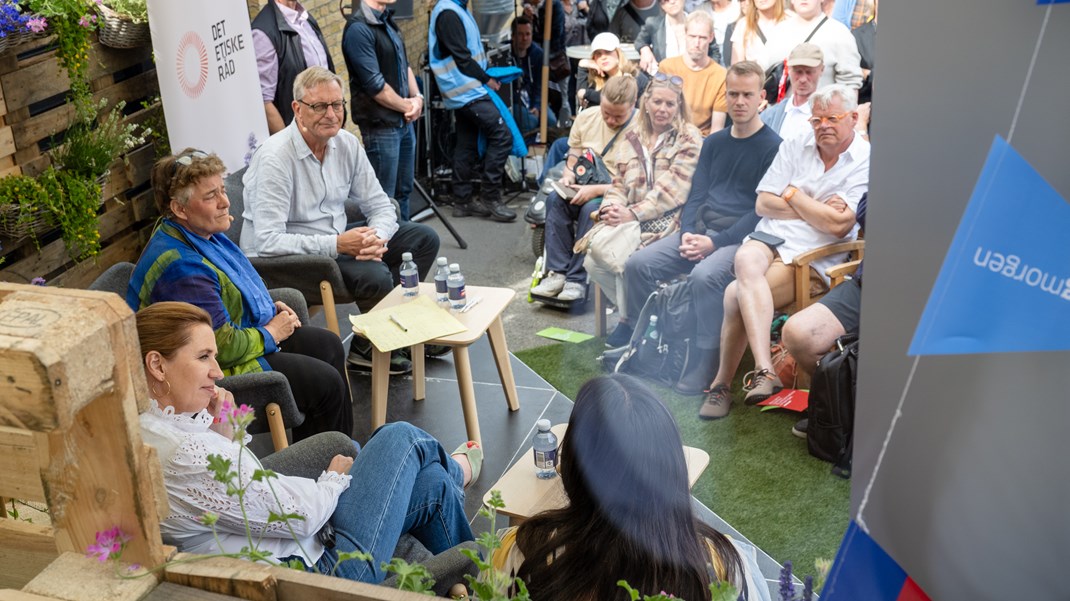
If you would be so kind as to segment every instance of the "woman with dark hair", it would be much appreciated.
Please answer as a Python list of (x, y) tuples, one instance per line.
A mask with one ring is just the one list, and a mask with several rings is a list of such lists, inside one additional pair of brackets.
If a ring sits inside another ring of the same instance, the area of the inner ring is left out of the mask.
[(579, 391), (560, 450), (560, 477), (570, 503), (566, 507), (540, 513), (517, 527), (502, 531), (503, 545), (492, 557), (493, 566), (524, 580), (534, 600), (557, 601), (628, 599), (626, 592), (615, 583), (622, 579), (646, 595), (663, 591), (691, 601), (710, 599), (710, 582), (728, 582), (737, 587), (745, 600), (768, 601), (770, 596), (757, 568), (754, 548), (731, 539), (698, 520), (693, 513), (682, 442), (674, 419), (657, 397), (639, 380), (620, 373), (588, 380)]
[(163, 158), (153, 166), (152, 183), (157, 207), (163, 217), (137, 263), (125, 299), (134, 311), (161, 301), (185, 301), (206, 310), (211, 317), (223, 376), (273, 370), (286, 376), (299, 409), (306, 415), (303, 424), (293, 428), (294, 442), (317, 433), (334, 430), (350, 436), (353, 426), (352, 399), (345, 372), (345, 354), (339, 337), (325, 329), (302, 325), (295, 312), (282, 302), (273, 302), (263, 281), (237, 245), (224, 235), (233, 220), (223, 181), (224, 165), (218, 156), (189, 148), (176, 155)]
[[(278, 562), (299, 559), (308, 570), (363, 582), (380, 583), (386, 575), (380, 564), (389, 560), (402, 534), (409, 533), (435, 555), (474, 538), (464, 511), (464, 489), (479, 476), (483, 453), (474, 441), (463, 444), (449, 456), (433, 436), (405, 422), (390, 423), (375, 431), (359, 454), (349, 437), (335, 432), (319, 433), (261, 461), (236, 439), (226, 405), (233, 405), (233, 396), (214, 384), (221, 376), (212, 318), (201, 308), (182, 302), (158, 302), (138, 311), (136, 318), (144, 372), (151, 396), (139, 418), (143, 439), (157, 450), (168, 498), (169, 513), (159, 524), (165, 542), (192, 554), (237, 553), (257, 541), (256, 547)], [(240, 504), (209, 468), (211, 454), (221, 457), (236, 472), (245, 492)], [(312, 463), (302, 471), (322, 471), (316, 479), (279, 474), (271, 478), (258, 478), (255, 472), (296, 462)], [(339, 553), (357, 551), (369, 553), (372, 559), (339, 562)], [(302, 518), (279, 521), (276, 516), (296, 514)], [(209, 512), (217, 516), (211, 526), (203, 517)]]

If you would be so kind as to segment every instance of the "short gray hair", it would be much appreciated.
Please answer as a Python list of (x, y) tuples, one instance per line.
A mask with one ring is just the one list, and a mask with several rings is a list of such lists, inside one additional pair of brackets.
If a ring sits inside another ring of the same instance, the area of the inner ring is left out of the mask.
[(827, 109), (835, 97), (839, 97), (845, 111), (854, 112), (857, 108), (857, 91), (842, 84), (831, 84), (821, 88), (812, 95), (809, 99), (811, 110), (818, 108)]
[(314, 66), (308, 68), (300, 73), (295, 79), (293, 87), (293, 97), (295, 101), (302, 101), (306, 91), (325, 83), (334, 82), (338, 84), (340, 89), (344, 90), (343, 82), (341, 77), (325, 68), (318, 66)]

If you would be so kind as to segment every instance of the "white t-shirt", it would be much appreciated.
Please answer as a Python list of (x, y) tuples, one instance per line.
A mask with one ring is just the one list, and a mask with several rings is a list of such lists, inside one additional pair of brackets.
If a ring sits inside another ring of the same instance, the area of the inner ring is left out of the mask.
[[(801, 138), (784, 139), (775, 158), (756, 189), (758, 193), (767, 192), (781, 196), (790, 184), (818, 201), (824, 201), (834, 195), (843, 199), (854, 212), (862, 196), (868, 190), (869, 176), (870, 143), (855, 133), (852, 143), (828, 172), (819, 154), (814, 133)], [(784, 263), (789, 263), (800, 253), (833, 243), (854, 240), (857, 235), (857, 225), (842, 239), (819, 230), (804, 220), (762, 217), (755, 230), (784, 238), (784, 243), (776, 248)], [(845, 255), (838, 255), (815, 261), (812, 265), (826, 281), (825, 269), (842, 262)]]

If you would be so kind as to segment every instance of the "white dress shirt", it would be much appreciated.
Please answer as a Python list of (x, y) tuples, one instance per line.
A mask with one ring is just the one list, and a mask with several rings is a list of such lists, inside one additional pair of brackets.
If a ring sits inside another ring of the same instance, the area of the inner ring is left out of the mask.
[(794, 94), (790, 94), (783, 102), (785, 102), (785, 115), (779, 133), (782, 139), (796, 138), (800, 138), (813, 133), (813, 129), (808, 120), (812, 117), (812, 110), (809, 102), (804, 102), (798, 106), (794, 105)]
[[(784, 140), (773, 162), (755, 191), (782, 195), (789, 186), (793, 186), (816, 200), (823, 202), (835, 195), (843, 199), (851, 210), (855, 211), (862, 196), (868, 190), (869, 172), (870, 144), (856, 133), (849, 147), (842, 153), (834, 166), (827, 171), (818, 152), (813, 131), (807, 137)], [(785, 263), (789, 263), (800, 253), (833, 243), (852, 240), (857, 236), (857, 224), (846, 237), (840, 238), (821, 231), (802, 219), (781, 219), (762, 217), (755, 230), (783, 238), (784, 242), (776, 250)], [(842, 262), (845, 255), (836, 255), (812, 263), (813, 267), (828, 281), (824, 273), (825, 269)]]
[(359, 140), (345, 129), (329, 140), (323, 162), (318, 160), (302, 136), (296, 118), (290, 125), (268, 138), (256, 152), (243, 179), (245, 208), (242, 216), (245, 220), (240, 241), (241, 250), (248, 256), (263, 257), (299, 254), (310, 254), (337, 257), (337, 237), (346, 231), (347, 222), (345, 206), (347, 200), (355, 201), (380, 239), (389, 240), (398, 230), (397, 216), (393, 205), (383, 190)]

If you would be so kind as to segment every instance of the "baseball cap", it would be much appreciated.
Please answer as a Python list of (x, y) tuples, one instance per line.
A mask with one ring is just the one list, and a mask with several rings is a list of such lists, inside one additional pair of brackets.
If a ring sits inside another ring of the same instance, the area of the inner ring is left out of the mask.
[(787, 63), (787, 67), (797, 66), (816, 67), (822, 65), (824, 57), (821, 48), (815, 44), (811, 43), (801, 43), (794, 48), (788, 56)]
[(592, 41), (590, 48), (592, 53), (596, 51), (616, 51), (620, 45), (620, 41), (618, 37), (612, 33), (607, 32), (597, 34)]

